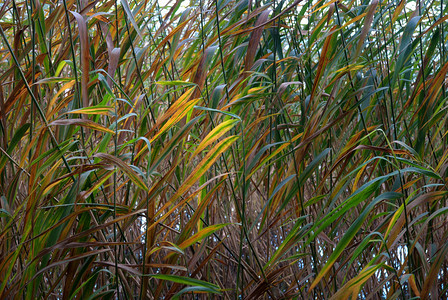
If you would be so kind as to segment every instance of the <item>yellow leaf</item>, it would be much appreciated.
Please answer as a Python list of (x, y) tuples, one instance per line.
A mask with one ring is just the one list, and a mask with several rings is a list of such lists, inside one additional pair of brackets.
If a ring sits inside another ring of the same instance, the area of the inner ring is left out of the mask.
[(195, 157), (196, 155), (222, 136), (232, 128), (239, 120), (233, 119), (224, 122), (215, 127), (203, 140), (199, 145), (192, 155), (191, 158)]

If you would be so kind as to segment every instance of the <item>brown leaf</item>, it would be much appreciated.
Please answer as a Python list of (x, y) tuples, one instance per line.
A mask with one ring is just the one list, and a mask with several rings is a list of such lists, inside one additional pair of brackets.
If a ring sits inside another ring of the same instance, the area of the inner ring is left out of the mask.
[(71, 11), (75, 18), (78, 24), (78, 28), (81, 48), (81, 66), (82, 74), (81, 81), (82, 99), (83, 107), (89, 106), (88, 92), (89, 72), (89, 57), (90, 59), (89, 50), (89, 45), (87, 27), (86, 22), (82, 16), (76, 12)]

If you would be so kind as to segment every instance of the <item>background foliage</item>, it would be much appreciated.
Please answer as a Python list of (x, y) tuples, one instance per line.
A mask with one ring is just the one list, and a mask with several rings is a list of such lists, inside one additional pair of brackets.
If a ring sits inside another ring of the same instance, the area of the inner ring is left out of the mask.
[(179, 0), (164, 6), (159, 1), (105, 0), (3, 0), (0, 9), (0, 298), (127, 299), (193, 298), (272, 299), (286, 298), (438, 299), (446, 296), (448, 288), (447, 121), (447, 3), (441, 0), (427, 1), (327, 1)]

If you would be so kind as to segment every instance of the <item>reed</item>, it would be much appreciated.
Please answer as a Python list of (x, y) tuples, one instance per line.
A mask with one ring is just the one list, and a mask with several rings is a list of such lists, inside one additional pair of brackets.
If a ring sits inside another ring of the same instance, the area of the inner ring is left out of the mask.
[(447, 71), (448, 11), (446, 1), (321, 1), (180, 0), (163, 3), (159, 1), (103, 0), (4, 0), (0, 6), (0, 299), (441, 299), (448, 294), (448, 208)]

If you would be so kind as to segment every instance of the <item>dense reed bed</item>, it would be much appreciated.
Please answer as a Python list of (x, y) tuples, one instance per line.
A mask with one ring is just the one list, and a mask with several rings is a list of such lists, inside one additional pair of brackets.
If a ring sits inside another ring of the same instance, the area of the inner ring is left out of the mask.
[(149, 0), (3, 0), (0, 9), (0, 298), (5, 299), (354, 299), (446, 299), (448, 291), (448, 197), (447, 76), (448, 4), (443, 0), (427, 1), (306, 1), (201, 0), (161, 2)]

